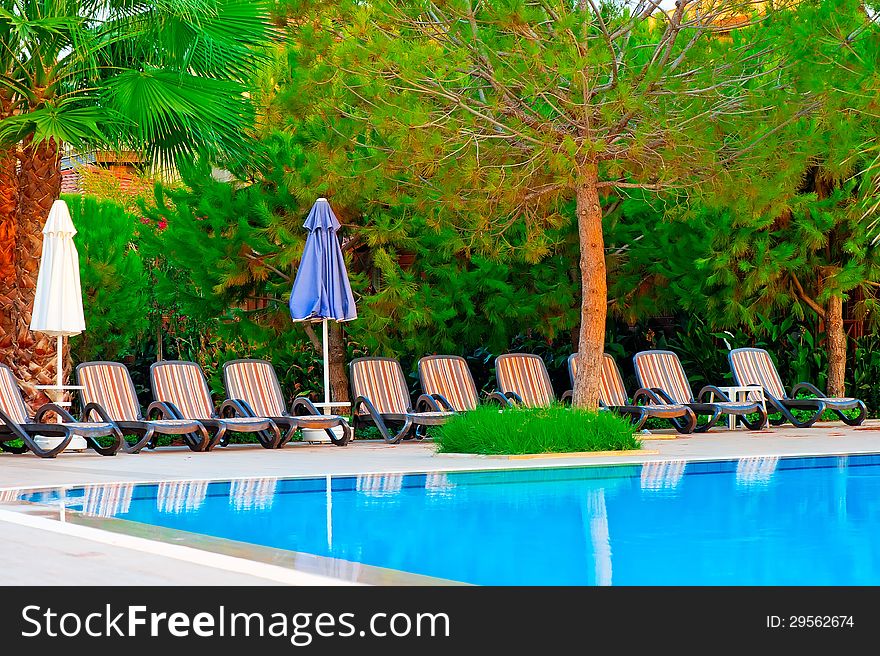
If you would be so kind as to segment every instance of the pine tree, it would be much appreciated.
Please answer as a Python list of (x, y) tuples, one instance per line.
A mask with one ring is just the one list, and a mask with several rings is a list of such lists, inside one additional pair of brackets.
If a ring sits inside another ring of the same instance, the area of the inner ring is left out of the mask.
[[(828, 359), (828, 394), (844, 396), (847, 347), (843, 313), (843, 302), (852, 298), (856, 318), (876, 322), (880, 257), (876, 242), (876, 192), (866, 171), (880, 126), (877, 118), (878, 76), (880, 69), (880, 31), (864, 22), (861, 12), (836, 10), (829, 21), (827, 6), (805, 4), (787, 25), (793, 37), (788, 44), (793, 64), (784, 74), (784, 83), (799, 95), (812, 97), (814, 106), (810, 114), (782, 126), (753, 152), (754, 167), (700, 206), (679, 205), (668, 213), (684, 221), (682, 230), (700, 234), (706, 248), (693, 245), (691, 262), (672, 259), (660, 266), (678, 290), (682, 305), (720, 325), (757, 326), (757, 314), (777, 312), (801, 318), (815, 316), (823, 325)], [(818, 24), (826, 25), (821, 34), (815, 31)]]
[(79, 255), (86, 331), (70, 339), (70, 347), (73, 361), (80, 362), (92, 359), (116, 360), (126, 355), (132, 355), (149, 328), (150, 298), (150, 280), (140, 254), (134, 246), (137, 239), (136, 229), (143, 227), (138, 218), (114, 203), (72, 195), (65, 197), (77, 232), (74, 239)]
[[(777, 87), (777, 74), (787, 66), (774, 24), (776, 12), (764, 7), (759, 15), (753, 3), (718, 0), (706, 4), (681, 0), (666, 14), (650, 2), (622, 5), (589, 2), (565, 3), (454, 0), (431, 3), (387, 0), (373, 3), (342, 3), (343, 18), (328, 21), (336, 43), (334, 69), (345, 73), (328, 75), (329, 84), (343, 86), (353, 100), (335, 111), (372, 126), (358, 134), (373, 148), (361, 167), (383, 172), (397, 181), (395, 200), (406, 194), (435, 227), (448, 222), (479, 251), (507, 250), (506, 234), (519, 225), (536, 260), (552, 250), (552, 235), (574, 219), (578, 236), (580, 303), (579, 367), (574, 402), (586, 406), (596, 406), (607, 306), (603, 205), (617, 194), (634, 189), (659, 190), (700, 180), (718, 184), (731, 175), (757, 133), (774, 131), (760, 107), (767, 102), (786, 109), (782, 122), (812, 109), (811, 100)], [(748, 124), (753, 132), (743, 140), (728, 139), (734, 125)], [(574, 202), (574, 217), (565, 213)]]
[[(159, 305), (210, 329), (209, 341), (217, 339), (217, 348), (237, 349), (236, 355), (269, 357), (286, 376), (288, 389), (319, 391), (321, 344), (302, 330), (308, 326), (290, 323), (287, 300), (306, 235), (302, 225), (313, 196), (298, 200), (287, 185), (295, 174), (288, 163), (297, 161), (298, 144), (289, 136), (277, 135), (264, 139), (266, 167), (249, 183), (231, 184), (213, 180), (207, 168), (183, 170), (185, 185), (174, 190), (158, 185), (155, 205), (143, 209), (154, 228), (144, 231), (137, 246), (144, 259), (157, 262), (155, 291)], [(563, 233), (558, 236), (558, 248), (538, 262), (513, 264), (472, 253), (468, 244), (456, 230), (431, 228), (423, 216), (406, 208), (381, 207), (366, 200), (357, 210), (345, 205), (333, 206), (344, 225), (341, 234), (360, 318), (345, 325), (349, 351), (404, 357), (408, 366), (420, 355), (440, 352), (464, 355), (478, 347), (505, 350), (516, 335), (531, 329), (548, 339), (567, 335), (577, 321), (576, 284), (565, 252), (570, 246)], [(334, 399), (346, 399), (346, 378), (334, 385)], [(254, 299), (264, 308), (244, 309)]]

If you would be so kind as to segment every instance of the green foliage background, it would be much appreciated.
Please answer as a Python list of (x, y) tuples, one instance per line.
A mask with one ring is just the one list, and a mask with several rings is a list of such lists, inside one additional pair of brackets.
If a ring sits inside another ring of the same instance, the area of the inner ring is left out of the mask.
[(138, 223), (135, 217), (116, 204), (87, 197), (65, 196), (77, 233), (73, 239), (79, 254), (84, 310), (87, 330), (71, 340), (73, 358), (78, 362), (95, 359), (116, 360), (135, 354), (150, 328), (151, 292), (149, 273), (140, 252), (135, 247)]
[[(400, 357), (408, 373), (422, 354), (445, 353), (467, 356), (480, 389), (494, 387), (493, 357), (508, 350), (536, 352), (547, 361), (558, 393), (569, 387), (565, 365), (579, 321), (578, 255), (572, 202), (554, 197), (537, 210), (520, 216), (508, 210), (522, 180), (479, 171), (471, 154), (454, 153), (439, 131), (425, 127), (422, 105), (377, 106), (370, 98), (388, 91), (385, 84), (357, 69), (351, 43), (339, 35), (362, 36), (369, 25), (367, 5), (294, 0), (276, 5), (285, 38), (268, 52), (252, 92), (261, 110), (250, 166), (240, 169), (231, 183), (216, 180), (207, 164), (181, 168), (182, 184), (159, 186), (135, 217), (87, 199), (78, 219), (88, 330), (74, 342), (76, 358), (131, 356), (137, 376), (158, 354), (197, 360), (206, 368), (219, 395), (219, 364), (234, 357), (264, 357), (273, 360), (288, 394), (314, 393), (320, 386), (319, 359), (302, 327), (290, 323), (286, 302), (306, 234), (301, 224), (316, 197), (328, 196), (343, 225), (341, 233), (360, 317), (346, 327), (348, 357), (370, 354)], [(768, 347), (787, 385), (805, 379), (824, 386), (826, 361), (818, 318), (792, 286), (796, 277), (819, 304), (833, 293), (851, 299), (855, 314), (873, 327), (879, 272), (871, 218), (864, 211), (877, 196), (869, 161), (880, 127), (880, 38), (875, 27), (850, 40), (859, 19), (857, 2), (805, 2), (764, 28), (788, 66), (779, 69), (777, 86), (756, 97), (744, 120), (719, 122), (705, 138), (741, 144), (781, 117), (758, 107), (775, 107), (784, 121), (750, 151), (744, 167), (726, 169), (702, 184), (651, 195), (640, 192), (604, 196), (610, 315), (606, 343), (632, 385), (630, 355), (644, 348), (670, 348), (680, 354), (694, 386), (729, 379), (726, 348), (750, 345)], [(873, 334), (849, 341), (848, 390), (879, 409), (875, 382), (880, 380), (880, 340)], [(792, 114), (787, 99), (808, 94), (815, 99), (809, 114)], [(461, 199), (475, 188), (491, 192), (482, 207)], [(412, 67), (430, 53), (396, 48)], [(817, 286), (818, 270), (830, 270), (829, 285)], [(497, 3), (515, 14), (517, 4)]]

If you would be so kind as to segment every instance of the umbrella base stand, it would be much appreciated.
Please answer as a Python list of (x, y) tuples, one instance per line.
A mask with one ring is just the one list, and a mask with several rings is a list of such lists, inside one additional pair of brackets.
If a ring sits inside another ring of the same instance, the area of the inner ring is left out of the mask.
[[(325, 430), (319, 429), (303, 428), (301, 431), (303, 441), (309, 443), (329, 443), (330, 439)], [(328, 430), (332, 430), (337, 437), (341, 440), (344, 436), (344, 432), (341, 426), (336, 426)]]
[[(59, 436), (54, 436), (36, 435), (34, 439), (37, 445), (42, 449), (50, 450), (58, 445), (64, 439)], [(74, 435), (69, 444), (64, 450), (64, 452), (77, 451), (85, 451), (88, 447), (86, 440), (82, 437), (78, 435)]]

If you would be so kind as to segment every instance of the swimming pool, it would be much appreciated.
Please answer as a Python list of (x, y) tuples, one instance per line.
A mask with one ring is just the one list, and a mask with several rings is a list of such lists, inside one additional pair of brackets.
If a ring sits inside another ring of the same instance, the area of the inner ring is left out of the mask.
[(92, 486), (27, 493), (21, 498), (38, 503), (62, 503), (70, 509), (218, 537), (475, 584), (530, 584), (627, 585), (639, 584), (880, 585), (880, 455), (807, 458), (748, 458), (730, 461), (690, 463), (672, 461), (634, 465), (407, 475), (373, 475), (309, 479), (251, 479), (222, 482), (189, 481), (143, 485)]

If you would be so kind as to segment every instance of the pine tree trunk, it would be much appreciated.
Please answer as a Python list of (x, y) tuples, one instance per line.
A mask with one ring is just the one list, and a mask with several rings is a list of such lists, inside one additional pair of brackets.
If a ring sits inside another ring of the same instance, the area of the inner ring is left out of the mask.
[(582, 296), (577, 375), (574, 386), (573, 406), (597, 409), (604, 346), (607, 305), (607, 288), (605, 254), (602, 223), (602, 209), (597, 188), (598, 178), (596, 164), (587, 164), (581, 173), (576, 192), (576, 207), (580, 252), (581, 291)]
[(841, 297), (835, 295), (830, 298), (826, 306), (826, 319), (825, 323), (828, 357), (828, 370), (827, 395), (834, 397), (845, 397), (845, 379), (847, 348), (847, 341), (843, 321), (843, 302)]
[[(15, 312), (17, 291), (15, 266), (16, 240), (16, 213), (18, 194), (17, 166), (16, 147), (0, 149), (0, 363), (12, 366), (14, 351), (14, 339), (16, 323)], [(0, 94), (0, 120), (10, 115), (11, 109), (10, 102)]]
[[(345, 362), (344, 329), (341, 323), (330, 321), (329, 326), (329, 360), (331, 397), (333, 401), (342, 402), (349, 402), (349, 384), (346, 372)], [(344, 414), (341, 408), (334, 408), (332, 412)]]
[(54, 384), (56, 380), (56, 338), (42, 333), (35, 333), (29, 330), (42, 248), (42, 231), (53, 202), (60, 196), (61, 182), (58, 146), (53, 140), (36, 146), (25, 144), (19, 174), (15, 269), (18, 292), (15, 302), (16, 320), (13, 368), (25, 392), (28, 402), (34, 408), (47, 400), (47, 396), (33, 387), (38, 384)]

